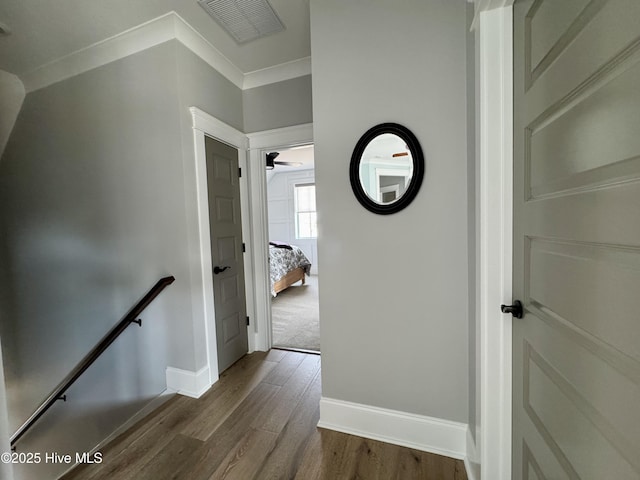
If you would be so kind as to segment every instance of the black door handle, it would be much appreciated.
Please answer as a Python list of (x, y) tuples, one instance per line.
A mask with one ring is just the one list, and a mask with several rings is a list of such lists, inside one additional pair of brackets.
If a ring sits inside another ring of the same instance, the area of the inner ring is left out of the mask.
[(217, 275), (217, 274), (221, 273), (230, 268), (230, 266), (218, 267), (220, 266), (215, 266), (213, 269), (213, 273)]
[(509, 313), (515, 318), (519, 319), (523, 317), (523, 305), (519, 300), (515, 300), (513, 305), (501, 305), (501, 313)]

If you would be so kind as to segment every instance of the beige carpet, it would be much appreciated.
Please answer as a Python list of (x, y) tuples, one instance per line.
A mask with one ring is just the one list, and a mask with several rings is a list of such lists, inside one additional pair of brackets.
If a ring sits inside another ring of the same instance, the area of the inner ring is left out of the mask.
[(272, 301), (272, 322), (273, 346), (307, 350), (320, 351), (317, 275), (307, 276), (305, 285), (298, 283), (279, 293)]

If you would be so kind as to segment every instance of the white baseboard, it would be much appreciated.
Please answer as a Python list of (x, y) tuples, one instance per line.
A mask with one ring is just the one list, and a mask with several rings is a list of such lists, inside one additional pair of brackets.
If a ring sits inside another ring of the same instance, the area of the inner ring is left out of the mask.
[(479, 457), (476, 444), (472, 436), (469, 428), (466, 436), (466, 451), (467, 453), (464, 459), (465, 467), (467, 474), (468, 480), (480, 480), (480, 470)]
[(167, 389), (182, 395), (194, 398), (198, 398), (204, 394), (210, 387), (209, 376), (209, 367), (206, 366), (196, 372), (189, 371), (171, 367), (167, 367), (166, 372)]
[(464, 462), (465, 468), (467, 475), (468, 480), (480, 480), (480, 468), (479, 464), (471, 462), (468, 457), (465, 457)]
[(468, 428), (466, 424), (419, 415), (344, 401), (323, 397), (320, 401), (320, 416), (319, 427), (372, 439), (459, 459), (465, 459), (467, 446), (467, 432)]

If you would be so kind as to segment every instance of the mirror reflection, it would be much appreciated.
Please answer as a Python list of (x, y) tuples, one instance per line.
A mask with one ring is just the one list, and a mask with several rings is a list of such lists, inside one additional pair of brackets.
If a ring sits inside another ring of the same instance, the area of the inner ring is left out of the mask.
[(380, 205), (392, 204), (398, 201), (405, 193), (413, 175), (414, 162), (409, 148), (404, 140), (397, 135), (390, 133), (382, 133), (371, 140), (366, 146), (361, 157), (359, 167), (359, 179), (363, 190), (372, 201)]

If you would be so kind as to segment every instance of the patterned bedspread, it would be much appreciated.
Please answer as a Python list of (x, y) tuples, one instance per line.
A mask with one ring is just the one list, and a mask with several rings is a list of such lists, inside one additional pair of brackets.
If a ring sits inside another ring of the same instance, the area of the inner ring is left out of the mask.
[(270, 269), (271, 294), (275, 297), (274, 283), (280, 280), (289, 272), (297, 268), (302, 267), (307, 275), (310, 273), (311, 263), (301, 249), (297, 246), (291, 245), (291, 250), (284, 248), (279, 248), (269, 245)]

